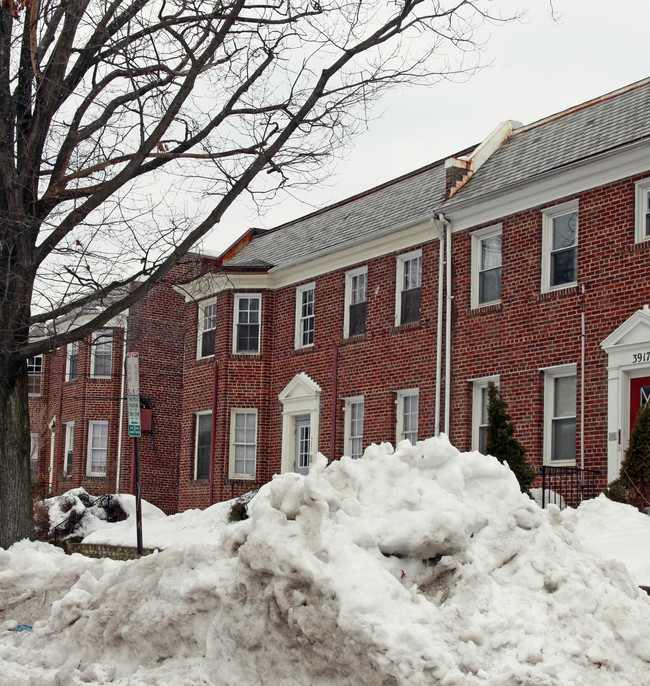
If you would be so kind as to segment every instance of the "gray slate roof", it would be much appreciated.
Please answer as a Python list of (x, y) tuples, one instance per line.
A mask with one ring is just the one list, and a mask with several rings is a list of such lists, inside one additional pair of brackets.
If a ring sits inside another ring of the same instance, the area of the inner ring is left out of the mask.
[(460, 203), (502, 191), (540, 175), (650, 136), (650, 78), (626, 91), (546, 119), (516, 131), (480, 168), (477, 172), (453, 198), (444, 202), (445, 174), (444, 161), (437, 162), (349, 199), (286, 224), (255, 238), (227, 262), (226, 266), (252, 266), (264, 264), (280, 267), (306, 259), (318, 252), (332, 250), (354, 240), (363, 242), (409, 221), (422, 218), (439, 208), (450, 208)]
[(332, 249), (354, 240), (363, 241), (410, 220), (426, 216), (443, 200), (445, 188), (444, 161), (441, 161), (330, 207), (272, 230), (256, 238), (225, 264), (229, 266), (252, 266), (262, 261), (278, 267), (321, 251)]
[(530, 180), (542, 174), (614, 149), (637, 140), (650, 137), (650, 82), (628, 91), (550, 120), (543, 120), (536, 126), (524, 127), (520, 133), (516, 132), (484, 164), (460, 192), (445, 205), (451, 207), (458, 203), (501, 191), (516, 184)]

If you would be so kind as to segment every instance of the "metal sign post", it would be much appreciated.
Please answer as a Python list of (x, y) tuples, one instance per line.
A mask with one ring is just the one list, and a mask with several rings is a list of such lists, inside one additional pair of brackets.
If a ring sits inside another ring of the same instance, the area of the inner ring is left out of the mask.
[(142, 555), (143, 550), (142, 535), (141, 485), (139, 445), (139, 439), (141, 435), (140, 401), (139, 388), (139, 352), (129, 352), (126, 356), (126, 375), (128, 422), (128, 435), (134, 439), (134, 462), (133, 467), (136, 477), (135, 483), (136, 509), (136, 525), (137, 555), (139, 559)]

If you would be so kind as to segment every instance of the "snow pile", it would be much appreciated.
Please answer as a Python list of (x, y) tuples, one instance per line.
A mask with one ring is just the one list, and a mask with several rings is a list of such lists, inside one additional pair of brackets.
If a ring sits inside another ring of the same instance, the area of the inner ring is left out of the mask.
[[(249, 520), (219, 528), (202, 542), (176, 546), (138, 561), (100, 565), (74, 554), (67, 560), (79, 579), (30, 633), (0, 633), (0, 655), (5, 675), (27, 684), (127, 684), (312, 686), (491, 685), (562, 686), (629, 685), (647, 682), (650, 652), (650, 599), (635, 586), (623, 565), (585, 552), (573, 530), (579, 526), (556, 507), (543, 511), (519, 490), (512, 472), (492, 458), (475, 453), (459, 454), (444, 437), (409, 446), (370, 446), (362, 460), (343, 459), (328, 466), (321, 456), (307, 477), (289, 473), (275, 478), (251, 501)], [(59, 554), (27, 543), (0, 552), (0, 590), (29, 556), (52, 557), (53, 562), (33, 560), (29, 564), (65, 568)], [(13, 622), (28, 620), (19, 601), (13, 604)]]

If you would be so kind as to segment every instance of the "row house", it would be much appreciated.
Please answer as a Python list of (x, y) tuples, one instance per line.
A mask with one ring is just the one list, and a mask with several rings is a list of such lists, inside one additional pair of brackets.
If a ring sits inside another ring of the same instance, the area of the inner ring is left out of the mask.
[[(499, 386), (532, 465), (573, 466), (599, 470), (598, 487), (616, 478), (637, 410), (650, 394), (650, 79), (645, 80), (526, 126), (510, 121), (499, 126), (483, 143), (270, 231), (250, 229), (218, 258), (203, 258), (200, 269), (180, 271), (129, 312), (125, 325), (112, 327), (113, 374), (126, 349), (141, 351), (141, 391), (153, 427), (141, 440), (143, 496), (168, 511), (207, 506), (268, 482), (274, 474), (292, 470), (305, 474), (316, 454), (359, 457), (368, 443), (411, 441), (444, 432), (460, 450), (482, 449), (485, 445), (487, 386), (491, 380)], [(40, 423), (39, 474), (59, 473), (66, 484), (110, 490), (132, 488), (132, 449), (125, 432), (125, 410), (121, 377), (95, 378), (93, 357), (102, 347), (83, 344), (78, 347), (78, 381), (61, 381), (70, 353), (63, 350), (32, 365), (32, 372), (41, 364), (41, 397), (32, 397), (32, 423)], [(74, 452), (68, 469), (66, 433), (50, 430), (53, 416), (74, 424)], [(105, 472), (93, 474), (94, 465), (106, 460)]]
[(460, 450), (482, 449), (485, 440), (487, 384), (495, 381), (508, 403), (516, 431), (533, 465), (575, 466), (598, 470), (600, 488), (617, 476), (636, 411), (650, 392), (650, 82), (646, 80), (529, 125), (504, 122), (483, 144), (267, 232), (252, 229), (216, 260), (208, 273), (181, 289), (188, 306), (179, 475), (179, 507), (204, 506), (266, 482), (273, 474), (291, 470), (304, 473), (318, 451), (333, 459), (342, 454), (358, 457), (367, 443), (412, 441), (444, 431)]
[[(200, 269), (200, 256), (191, 254), (145, 297), (85, 339), (60, 348), (52, 353), (30, 358), (28, 362), (31, 445), (31, 468), (39, 493), (60, 492), (81, 486), (93, 494), (135, 491), (134, 457), (135, 443), (128, 435), (124, 365), (126, 350), (140, 353), (140, 389), (142, 436), (139, 440), (142, 496), (168, 513), (178, 511), (178, 464), (185, 327), (184, 300), (172, 287), (196, 277)], [(91, 316), (91, 312), (81, 312), (58, 324), (59, 328), (80, 326)]]

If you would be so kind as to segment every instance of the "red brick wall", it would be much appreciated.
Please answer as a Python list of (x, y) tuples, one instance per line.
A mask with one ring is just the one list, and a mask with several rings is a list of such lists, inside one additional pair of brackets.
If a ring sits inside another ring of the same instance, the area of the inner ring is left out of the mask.
[[(606, 357), (599, 343), (650, 298), (650, 246), (634, 247), (634, 185), (635, 177), (500, 219), (503, 233), (502, 301), (500, 305), (471, 311), (471, 233), (481, 226), (453, 235), (452, 373), (450, 427), (451, 441), (464, 451), (471, 448), (472, 398), (471, 379), (497, 374), (519, 437), (535, 467), (543, 462), (544, 380), (540, 368), (570, 363), (578, 364), (577, 424), (579, 438), (582, 284), (586, 285), (585, 466), (603, 471), (599, 486), (605, 486), (607, 435)], [(358, 338), (343, 340), (345, 270), (316, 277), (316, 328), (313, 348), (294, 350), (295, 291), (299, 284), (264, 293), (262, 354), (256, 357), (231, 354), (233, 293), (219, 294), (217, 352), (219, 364), (214, 500), (230, 497), (280, 471), (282, 432), (282, 406), (277, 396), (298, 372), (305, 372), (321, 387), (319, 450), (332, 459), (344, 452), (344, 398), (364, 395), (364, 442), (395, 441), (395, 392), (408, 387), (420, 388), (419, 436), (434, 434), (438, 242), (423, 244), (422, 314), (420, 324), (394, 327), (396, 253), (368, 261), (367, 334)], [(211, 409), (213, 360), (195, 361), (197, 310), (194, 304), (187, 311), (186, 363), (179, 496), (179, 508), (206, 506), (209, 498), (208, 482), (193, 482), (194, 412)], [(542, 210), (572, 199), (579, 199), (578, 287), (541, 295)], [(231, 407), (257, 407), (259, 412), (257, 482), (232, 482), (227, 479), (230, 412)], [(336, 447), (331, 455), (331, 432), (334, 346), (339, 346), (336, 409)]]

